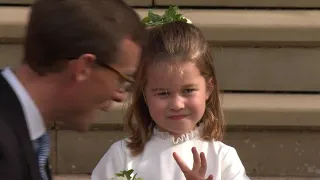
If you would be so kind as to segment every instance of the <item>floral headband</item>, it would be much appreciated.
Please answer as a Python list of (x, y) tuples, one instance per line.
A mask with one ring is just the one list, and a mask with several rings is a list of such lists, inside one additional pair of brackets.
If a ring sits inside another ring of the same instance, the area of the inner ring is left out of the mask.
[(192, 24), (192, 23), (189, 19), (185, 18), (182, 14), (178, 13), (178, 6), (169, 6), (169, 7), (162, 16), (154, 13), (150, 10), (148, 12), (148, 16), (144, 18), (143, 17), (142, 23), (143, 23), (147, 26), (155, 26), (165, 24), (171, 22), (178, 21), (182, 21), (187, 23)]

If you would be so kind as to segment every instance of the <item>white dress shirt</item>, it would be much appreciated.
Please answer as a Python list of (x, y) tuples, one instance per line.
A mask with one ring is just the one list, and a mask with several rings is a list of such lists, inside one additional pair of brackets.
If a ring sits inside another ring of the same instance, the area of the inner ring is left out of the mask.
[(27, 91), (24, 87), (20, 82), (14, 73), (11, 69), (11, 68), (7, 67), (2, 71), (2, 75), (10, 85), (13, 90), (17, 96), (19, 100), (23, 110), (28, 129), (31, 140), (34, 140), (38, 138), (43, 135), (46, 131), (43, 118), (39, 110)]

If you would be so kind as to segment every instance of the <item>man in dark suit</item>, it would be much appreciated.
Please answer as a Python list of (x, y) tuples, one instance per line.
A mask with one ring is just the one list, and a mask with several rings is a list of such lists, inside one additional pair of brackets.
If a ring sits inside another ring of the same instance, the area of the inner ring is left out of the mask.
[(49, 144), (47, 129), (54, 121), (59, 121), (77, 131), (86, 131), (91, 123), (93, 112), (104, 104), (108, 104), (112, 101), (124, 101), (127, 85), (134, 82), (132, 76), (139, 63), (141, 47), (143, 40), (144, 29), (137, 14), (121, 0), (39, 0), (34, 3), (31, 9), (24, 46), (23, 62), (20, 67), (13, 69), (7, 67), (2, 70), (0, 76), (0, 180), (41, 180), (52, 179), (48, 168)]

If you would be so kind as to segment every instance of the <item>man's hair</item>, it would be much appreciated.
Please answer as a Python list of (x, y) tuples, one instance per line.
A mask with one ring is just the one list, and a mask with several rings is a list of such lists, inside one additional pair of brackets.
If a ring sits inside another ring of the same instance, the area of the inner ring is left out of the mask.
[(121, 0), (36, 0), (32, 7), (26, 34), (24, 48), (24, 56), (23, 63), (29, 65), (33, 70), (41, 75), (51, 72), (58, 72), (63, 70), (69, 60), (76, 59), (83, 54), (88, 53), (94, 54), (100, 63), (110, 64), (115, 63), (120, 41), (127, 37), (140, 46), (143, 41), (144, 28), (137, 13), (129, 6)]

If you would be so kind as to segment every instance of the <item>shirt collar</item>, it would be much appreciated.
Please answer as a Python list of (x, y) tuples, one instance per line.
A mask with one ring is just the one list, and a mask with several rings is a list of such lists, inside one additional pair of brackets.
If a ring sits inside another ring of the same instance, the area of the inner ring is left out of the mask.
[(43, 135), (46, 131), (43, 118), (39, 110), (27, 91), (24, 87), (20, 82), (14, 73), (11, 69), (11, 68), (7, 67), (1, 72), (3, 76), (10, 85), (13, 90), (17, 96), (19, 100), (23, 110), (25, 117), (29, 133), (31, 140), (34, 140), (38, 138)]

